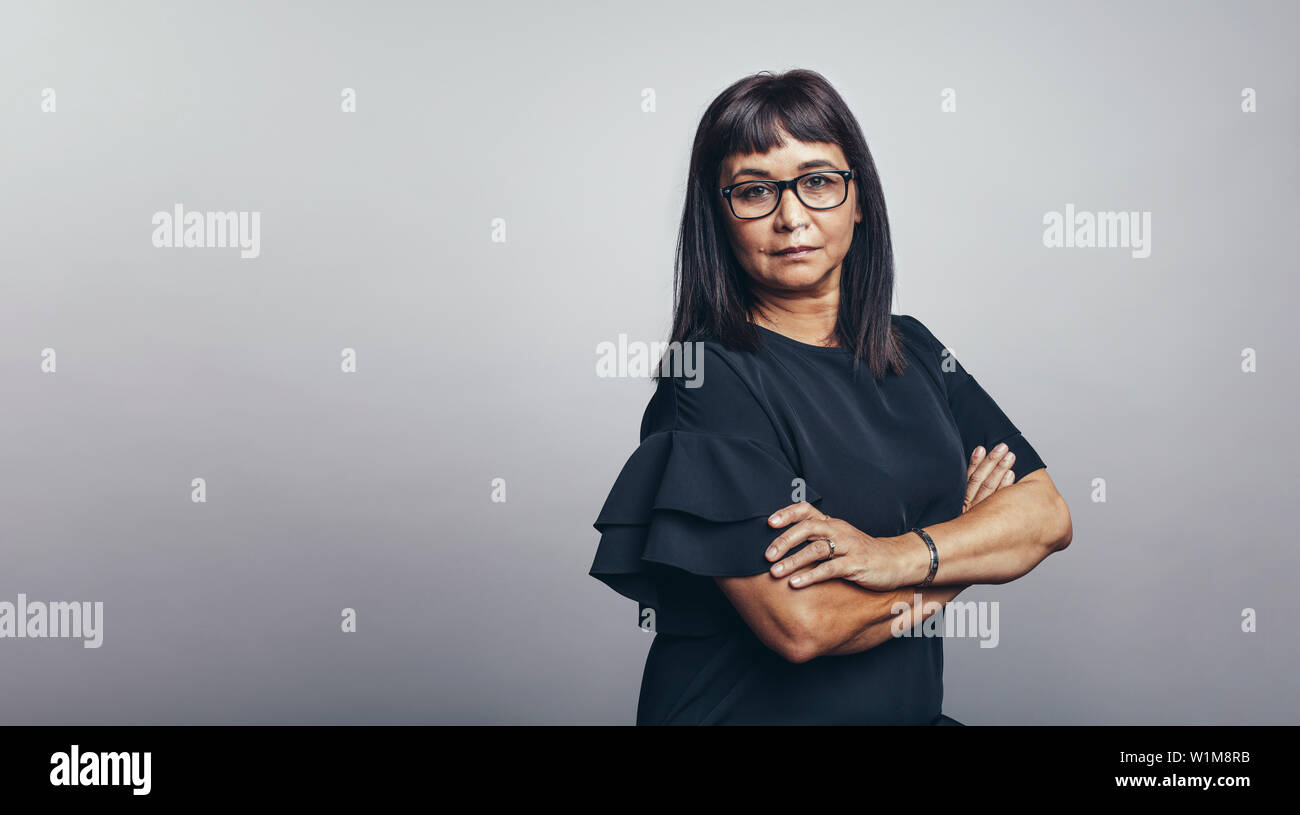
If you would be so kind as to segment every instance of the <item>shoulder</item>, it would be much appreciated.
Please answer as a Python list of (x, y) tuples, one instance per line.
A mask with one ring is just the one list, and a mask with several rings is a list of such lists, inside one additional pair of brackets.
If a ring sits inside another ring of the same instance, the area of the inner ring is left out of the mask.
[(924, 323), (913, 315), (891, 315), (905, 345), (911, 349), (912, 353), (940, 391), (946, 395), (950, 393), (960, 381), (954, 382), (954, 375), (957, 380), (964, 380), (966, 374), (951, 351), (931, 331)]
[(771, 405), (763, 392), (760, 355), (755, 352), (728, 348), (714, 339), (703, 339), (668, 347), (654, 394), (646, 410), (642, 425), (642, 438), (657, 431), (672, 430), (748, 437), (764, 440), (774, 440)]
[(930, 330), (922, 321), (911, 315), (892, 315), (895, 322), (905, 343), (910, 346), (928, 368), (940, 369), (946, 373), (958, 370), (960, 366), (953, 351)]
[(932, 352), (943, 346), (924, 323), (914, 316), (906, 314), (891, 315), (892, 323), (898, 328), (903, 339), (909, 342), (914, 346)]

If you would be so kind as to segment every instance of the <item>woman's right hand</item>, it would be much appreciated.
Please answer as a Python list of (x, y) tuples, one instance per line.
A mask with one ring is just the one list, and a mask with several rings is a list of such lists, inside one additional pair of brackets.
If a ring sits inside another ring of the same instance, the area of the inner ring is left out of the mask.
[(968, 478), (966, 495), (961, 512), (963, 514), (976, 504), (998, 491), (1014, 483), (1014, 472), (1010, 469), (1014, 461), (1014, 454), (1010, 453), (1005, 444), (1000, 444), (993, 449), (992, 455), (986, 455), (983, 446), (977, 446), (972, 453), (968, 470)]

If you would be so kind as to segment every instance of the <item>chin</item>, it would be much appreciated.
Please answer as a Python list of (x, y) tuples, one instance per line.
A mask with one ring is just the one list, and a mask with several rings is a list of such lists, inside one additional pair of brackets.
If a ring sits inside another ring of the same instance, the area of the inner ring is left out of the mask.
[(827, 271), (820, 264), (815, 265), (806, 264), (792, 264), (793, 268), (782, 270), (770, 270), (764, 279), (768, 284), (776, 287), (790, 289), (799, 289), (814, 286), (825, 278)]

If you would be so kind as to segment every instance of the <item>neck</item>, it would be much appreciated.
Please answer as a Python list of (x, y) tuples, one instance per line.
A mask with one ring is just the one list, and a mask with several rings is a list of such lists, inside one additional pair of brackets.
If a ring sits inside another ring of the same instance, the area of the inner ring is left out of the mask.
[(751, 311), (750, 317), (753, 322), (783, 335), (807, 344), (834, 347), (839, 344), (835, 334), (838, 312), (838, 291), (832, 296), (815, 297), (779, 295), (755, 292), (755, 304)]

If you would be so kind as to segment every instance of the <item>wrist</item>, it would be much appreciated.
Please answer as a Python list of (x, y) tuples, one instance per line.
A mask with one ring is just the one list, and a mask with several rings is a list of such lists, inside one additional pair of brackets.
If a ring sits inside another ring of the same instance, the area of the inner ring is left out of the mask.
[(903, 580), (898, 588), (914, 587), (926, 580), (930, 573), (931, 559), (929, 547), (921, 536), (913, 532), (909, 531), (893, 539), (900, 547), (902, 561), (905, 565)]

